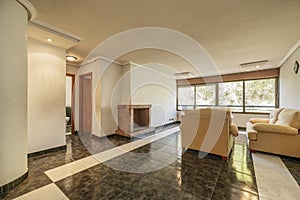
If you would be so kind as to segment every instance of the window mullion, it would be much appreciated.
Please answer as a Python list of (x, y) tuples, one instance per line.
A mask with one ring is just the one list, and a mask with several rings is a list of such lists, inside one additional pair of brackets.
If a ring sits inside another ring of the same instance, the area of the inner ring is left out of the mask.
[(215, 95), (216, 95), (215, 99), (215, 103), (218, 108), (219, 104), (219, 83), (216, 83), (215, 88)]
[(243, 80), (243, 112), (244, 114), (246, 109), (245, 108), (245, 80)]
[(196, 110), (196, 85), (194, 85), (194, 110)]

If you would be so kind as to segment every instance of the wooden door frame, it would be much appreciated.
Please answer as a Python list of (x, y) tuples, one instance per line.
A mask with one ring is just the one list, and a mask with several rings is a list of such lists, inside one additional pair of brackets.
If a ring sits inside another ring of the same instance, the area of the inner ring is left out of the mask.
[(71, 88), (72, 86), (71, 93), (71, 116), (72, 114), (71, 121), (71, 133), (74, 134), (75, 128), (74, 120), (75, 112), (74, 113), (75, 109), (74, 110), (75, 102), (75, 74), (66, 73), (66, 77), (67, 76), (72, 78)]
[[(79, 75), (79, 132), (82, 133), (83, 127), (83, 109), (82, 105), (83, 101), (83, 92), (82, 79), (87, 76), (91, 76), (91, 81), (93, 80), (92, 76), (92, 72), (90, 72), (83, 74)], [(93, 118), (93, 114), (92, 117), (92, 118), (90, 130), (92, 131)], [(93, 83), (91, 83), (91, 87), (90, 89), (92, 90)], [(91, 90), (91, 94), (92, 96), (92, 92)], [(93, 102), (92, 98), (91, 99)]]

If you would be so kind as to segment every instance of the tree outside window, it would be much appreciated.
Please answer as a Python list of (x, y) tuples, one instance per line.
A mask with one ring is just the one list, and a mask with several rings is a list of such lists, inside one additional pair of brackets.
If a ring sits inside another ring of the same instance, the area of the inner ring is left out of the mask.
[(235, 82), (231, 82), (219, 83), (219, 106), (222, 107), (227, 107), (232, 109), (232, 111), (237, 112), (243, 112), (243, 81), (237, 81)]

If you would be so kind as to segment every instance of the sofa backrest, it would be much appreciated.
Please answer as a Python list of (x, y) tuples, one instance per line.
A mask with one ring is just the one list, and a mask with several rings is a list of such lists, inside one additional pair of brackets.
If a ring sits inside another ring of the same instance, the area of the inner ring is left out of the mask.
[(230, 108), (201, 108), (203, 109), (195, 110), (188, 110), (184, 111), (185, 115), (196, 115), (200, 117), (198, 118), (225, 118), (223, 119), (227, 118), (229, 119), (229, 123), (230, 125), (232, 121), (232, 117), (231, 110)]
[(275, 123), (275, 124), (280, 125), (285, 125), (290, 126), (297, 129), (300, 129), (300, 111), (292, 109), (285, 108), (279, 113), (278, 118), (278, 119)]
[(269, 123), (271, 124), (275, 124), (278, 119), (278, 117), (279, 113), (284, 109), (282, 108), (277, 108), (273, 110), (270, 112), (270, 118)]

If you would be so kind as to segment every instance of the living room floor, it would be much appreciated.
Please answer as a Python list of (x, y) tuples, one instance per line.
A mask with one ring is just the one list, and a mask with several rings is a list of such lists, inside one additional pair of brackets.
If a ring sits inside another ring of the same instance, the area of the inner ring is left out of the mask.
[[(295, 189), (291, 191), (289, 183), (280, 190), (281, 193), (292, 192), (291, 197), (299, 197), (300, 171), (300, 160), (292, 158), (275, 156), (266, 154), (257, 153), (253, 156), (248, 150), (246, 135), (241, 132), (237, 138), (228, 161), (224, 161), (221, 157), (190, 150), (182, 152), (180, 144), (180, 134), (178, 125), (157, 131), (155, 134), (131, 140), (121, 136), (115, 135), (104, 138), (92, 137), (88, 135), (67, 135), (67, 149), (29, 158), (29, 177), (3, 198), (6, 199), (44, 199), (123, 199), (234, 199), (275, 199), (269, 196), (262, 195), (260, 191), (270, 191), (274, 185), (264, 185), (265, 175), (263, 179), (256, 175), (267, 172), (273, 173), (277, 170), (287, 174), (296, 183)], [(275, 158), (285, 166), (276, 165), (274, 169), (267, 162)], [(259, 167), (259, 162), (263, 160), (267, 165), (263, 172)], [(256, 161), (253, 166), (253, 157)]]

